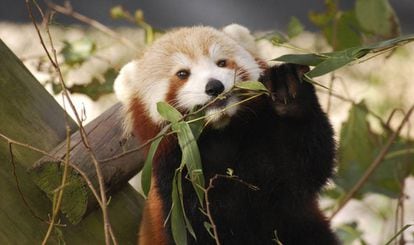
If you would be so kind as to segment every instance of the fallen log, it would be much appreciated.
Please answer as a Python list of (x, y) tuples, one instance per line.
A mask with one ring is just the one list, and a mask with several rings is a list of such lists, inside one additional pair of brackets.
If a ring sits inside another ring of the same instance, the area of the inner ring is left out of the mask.
[[(121, 104), (117, 103), (94, 120), (85, 126), (85, 129), (91, 149), (93, 150), (100, 164), (107, 194), (111, 194), (126, 184), (128, 180), (140, 171), (143, 165), (144, 159), (140, 151), (126, 152), (138, 148), (137, 140), (132, 136), (127, 139), (123, 136), (122, 121), (120, 113), (121, 109)], [(79, 130), (71, 136), (71, 144), (69, 161), (72, 166), (69, 183), (65, 190), (62, 205), (62, 210), (72, 223), (78, 223), (91, 210), (97, 206), (96, 198), (92, 194), (78, 170), (82, 171), (92, 183), (97, 190), (99, 190), (95, 167), (90, 154), (83, 143)], [(37, 161), (34, 166), (30, 171), (31, 176), (42, 190), (51, 195), (56, 188), (60, 185), (60, 181), (63, 169), (63, 165), (62, 161), (65, 157), (67, 153), (66, 144), (66, 139), (49, 153), (57, 159), (52, 159), (46, 156)]]

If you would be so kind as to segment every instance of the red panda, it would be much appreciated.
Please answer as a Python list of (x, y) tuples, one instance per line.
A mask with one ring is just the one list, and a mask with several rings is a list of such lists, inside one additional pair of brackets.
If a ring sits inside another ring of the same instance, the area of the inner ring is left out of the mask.
[[(332, 128), (318, 101), (312, 84), (302, 81), (302, 76), (309, 70), (305, 66), (286, 64), (268, 67), (266, 63), (258, 57), (254, 39), (247, 29), (238, 25), (230, 25), (222, 30), (201, 26), (182, 28), (166, 33), (144, 52), (143, 56), (123, 67), (115, 82), (115, 93), (124, 106), (126, 131), (132, 133), (143, 142), (156, 136), (164, 121), (157, 111), (157, 101), (167, 102), (183, 112), (188, 112), (196, 106), (203, 106), (221, 94), (230, 91), (235, 84), (250, 80), (262, 82), (271, 92), (271, 96), (261, 96), (251, 102), (239, 104), (240, 98), (234, 93), (206, 108), (210, 124), (204, 129), (197, 142), (200, 152), (206, 182), (219, 174), (225, 175), (229, 168), (244, 182), (256, 186), (259, 190), (252, 190), (239, 182), (224, 178), (216, 180), (209, 196), (212, 217), (217, 228), (217, 238), (221, 244), (274, 244), (276, 238), (285, 245), (298, 244), (339, 244), (317, 204), (318, 193), (332, 175), (334, 166), (335, 146)], [(171, 195), (173, 175), (181, 160), (181, 151), (176, 138), (171, 136), (161, 144), (154, 159), (151, 186), (139, 232), (139, 245), (173, 244), (170, 221), (167, 217), (171, 207)], [(196, 239), (188, 235), (189, 244), (215, 244), (214, 240), (205, 227), (206, 215), (200, 211), (198, 200), (188, 180), (183, 180), (184, 208), (196, 235)], [(230, 109), (222, 111), (227, 105)]]

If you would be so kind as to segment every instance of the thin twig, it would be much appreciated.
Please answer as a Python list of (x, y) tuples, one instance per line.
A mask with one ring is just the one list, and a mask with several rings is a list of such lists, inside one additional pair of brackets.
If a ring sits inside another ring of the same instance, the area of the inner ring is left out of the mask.
[(334, 73), (333, 71), (330, 75), (330, 79), (328, 87), (328, 94), (327, 105), (326, 112), (328, 116), (329, 114), (331, 105), (332, 93), (334, 79), (335, 79)]
[(391, 124), (390, 126), (392, 120), (398, 111), (399, 112), (404, 116), (405, 116), (405, 113), (403, 109), (401, 108), (396, 108), (392, 110), (386, 122), (386, 126), (387, 124), (390, 128)]
[(217, 174), (210, 178), (208, 187), (204, 190), (205, 194), (206, 209), (204, 213), (207, 217), (209, 220), (211, 227), (213, 231), (213, 237), (216, 243), (216, 245), (221, 245), (218, 235), (218, 231), (211, 212), (211, 205), (208, 194), (215, 186), (214, 186), (213, 182), (220, 178), (223, 178), (238, 182), (242, 184), (255, 191), (259, 190), (259, 188), (240, 179), (235, 175), (227, 175)]
[(15, 180), (16, 186), (20, 196), (22, 199), (24, 204), (28, 209), (32, 215), (32, 216), (41, 221), (45, 223), (49, 223), (48, 222), (36, 214), (32, 208), (30, 206), (25, 197), (21, 188), (19, 180), (17, 175), (15, 162), (14, 161), (14, 156), (12, 147), (12, 143), (8, 141), (9, 152), (10, 156), (10, 161), (12, 168), (12, 172)]
[(166, 133), (158, 135), (148, 140), (143, 144), (142, 144), (135, 148), (116, 155), (112, 157), (106, 158), (98, 161), (102, 164), (103, 163), (104, 163), (112, 161), (133, 153), (141, 150), (150, 144), (154, 141), (160, 138), (176, 133), (176, 132), (171, 131), (169, 132), (167, 131)]
[(351, 189), (341, 201), (336, 210), (332, 214), (329, 219), (333, 219), (337, 213), (339, 213), (342, 209), (354, 196), (364, 185), (372, 174), (377, 168), (383, 160), (386, 155), (390, 149), (396, 138), (397, 138), (405, 124), (407, 123), (414, 109), (413, 105), (409, 110), (405, 116), (397, 129), (391, 136), (375, 159), (370, 165), (358, 181)]
[[(10, 138), (0, 132), (0, 138), (2, 138), (6, 140), (8, 144), (17, 145), (41, 154), (53, 160), (61, 163), (64, 164), (64, 160), (63, 160), (52, 155), (46, 151), (35, 147), (31, 145), (24, 143), (18, 141)], [(80, 174), (87, 184), (93, 194), (97, 200), (99, 206), (102, 206), (99, 196), (96, 190), (91, 181), (84, 171), (80, 169), (77, 165), (71, 162), (70, 161), (70, 166), (74, 169)]]
[(45, 236), (42, 242), (42, 245), (46, 245), (46, 244), (49, 239), (55, 225), (55, 220), (59, 212), (62, 202), (64, 192), (64, 188), (67, 184), (69, 165), (71, 145), (71, 129), (69, 123), (69, 118), (66, 110), (65, 103), (65, 98), (66, 97), (62, 96), (64, 112), (65, 123), (66, 133), (66, 154), (64, 164), (64, 168), (61, 180), (61, 184), (59, 188), (58, 186), (58, 191), (53, 194), (52, 216), (50, 220), (50, 224), (47, 231)]
[(114, 39), (118, 40), (122, 43), (130, 48), (134, 49), (134, 51), (139, 51), (139, 49), (129, 40), (123, 37), (118, 33), (101, 23), (95, 20), (81, 14), (73, 10), (72, 7), (58, 5), (54, 3), (47, 0), (45, 0), (45, 4), (46, 3), (48, 7), (57, 12), (74, 18), (93, 27), (106, 34)]
[[(355, 106), (356, 106), (360, 109), (364, 110), (365, 111), (377, 119), (383, 127), (384, 128), (387, 130), (391, 131), (391, 129), (386, 122), (385, 123), (381, 116), (364, 106), (360, 106), (360, 104), (352, 99), (345, 97), (334, 92), (330, 91), (329, 94), (333, 97), (346, 102), (350, 103)], [(324, 89), (319, 89), (318, 87), (317, 90), (318, 92), (327, 93)]]

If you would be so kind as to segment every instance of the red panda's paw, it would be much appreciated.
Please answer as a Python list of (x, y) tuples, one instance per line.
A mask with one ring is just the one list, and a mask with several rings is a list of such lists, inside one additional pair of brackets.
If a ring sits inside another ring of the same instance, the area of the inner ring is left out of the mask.
[(277, 65), (265, 70), (260, 80), (268, 89), (271, 93), (270, 99), (271, 103), (277, 114), (284, 116), (301, 116), (306, 108), (308, 103), (313, 103), (307, 100), (315, 99), (313, 86), (309, 83), (305, 81), (303, 75), (309, 71), (309, 67), (301, 65), (287, 63), (285, 64)]

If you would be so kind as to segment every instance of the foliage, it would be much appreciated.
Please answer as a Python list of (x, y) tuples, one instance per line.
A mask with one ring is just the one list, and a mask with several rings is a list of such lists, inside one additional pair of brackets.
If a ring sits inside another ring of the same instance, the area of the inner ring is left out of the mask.
[[(341, 128), (339, 150), (338, 154), (339, 166), (335, 183), (344, 191), (349, 191), (352, 187), (361, 177), (364, 172), (370, 165), (391, 134), (387, 131), (383, 134), (373, 133), (367, 120), (368, 114), (365, 102), (358, 104), (351, 107), (347, 121), (344, 122)], [(395, 198), (399, 196), (402, 181), (411, 174), (414, 174), (414, 169), (409, 169), (410, 165), (414, 159), (413, 155), (402, 155), (386, 159), (382, 163), (365, 184), (359, 194), (370, 193), (377, 193), (389, 196)], [(409, 149), (412, 142), (399, 138), (394, 144), (389, 154), (397, 151)]]
[(351, 244), (357, 241), (362, 245), (366, 245), (367, 244), (362, 237), (363, 232), (358, 229), (357, 223), (353, 222), (348, 224), (343, 224), (337, 228), (336, 233), (339, 239), (339, 240), (343, 242), (343, 244)]
[(311, 66), (316, 66), (305, 75), (311, 78), (321, 76), (334, 71), (350, 63), (358, 61), (365, 56), (370, 54), (374, 55), (380, 53), (388, 51), (406, 43), (414, 41), (414, 35), (409, 35), (396, 38), (368, 45), (364, 45), (348, 48), (344, 50), (327, 53), (317, 54), (316, 53), (310, 54), (289, 54), (273, 59), (275, 61), (280, 61)]
[(363, 44), (365, 39), (370, 38), (391, 38), (399, 35), (399, 28), (398, 19), (388, 1), (389, 0), (356, 0), (354, 9), (347, 11), (343, 11), (338, 8), (338, 1), (334, 0), (325, 0), (326, 11), (322, 13), (310, 12), (309, 15), (309, 19), (322, 30), (325, 37), (334, 50), (341, 50)]
[(93, 55), (96, 50), (96, 45), (92, 40), (85, 38), (83, 38), (72, 42), (64, 41), (64, 45), (60, 53), (63, 55), (66, 64), (70, 66), (80, 65), (86, 61), (92, 55)]

